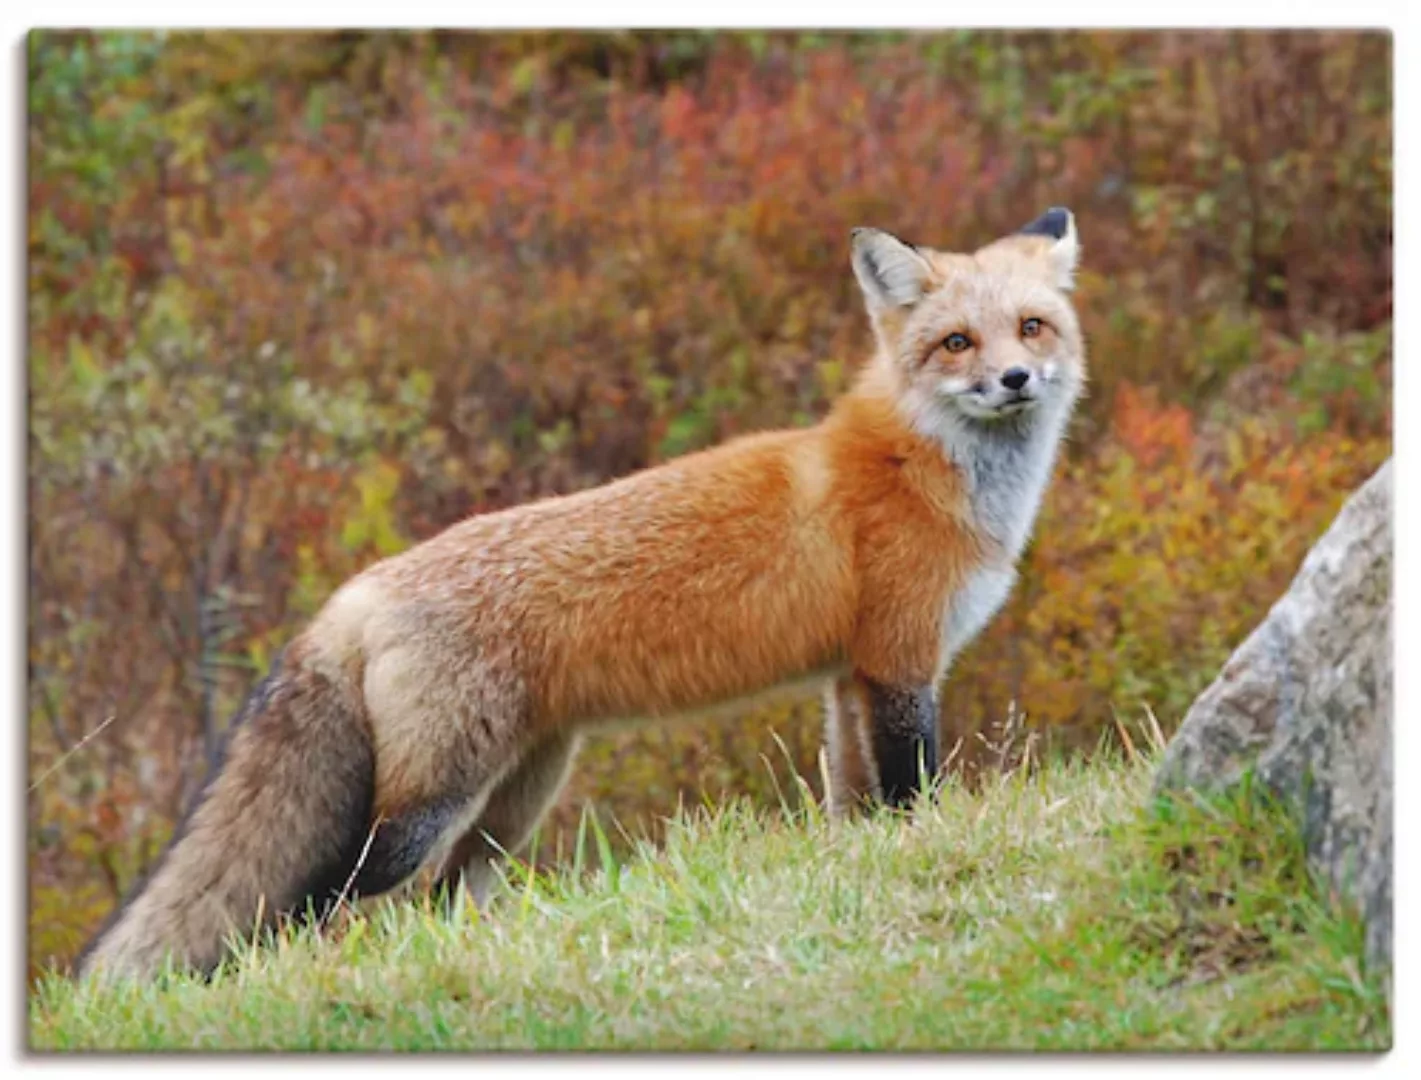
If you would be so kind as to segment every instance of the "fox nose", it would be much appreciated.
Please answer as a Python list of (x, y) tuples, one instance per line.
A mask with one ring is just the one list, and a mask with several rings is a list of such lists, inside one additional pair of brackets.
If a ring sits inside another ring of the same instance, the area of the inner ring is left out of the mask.
[(1030, 373), (1026, 368), (1017, 366), (1009, 369), (1001, 376), (1001, 381), (1004, 386), (1013, 391), (1019, 391), (1027, 384), (1030, 378)]

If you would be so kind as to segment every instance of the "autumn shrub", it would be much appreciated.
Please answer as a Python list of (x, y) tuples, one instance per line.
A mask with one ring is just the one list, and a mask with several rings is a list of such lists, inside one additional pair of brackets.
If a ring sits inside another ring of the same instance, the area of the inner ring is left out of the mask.
[[(1067, 742), (1090, 742), (1118, 711), (1150, 705), (1167, 725), (1278, 591), (1348, 489), (1387, 452), (1390, 427), (1391, 173), (1390, 39), (1354, 33), (533, 34), (33, 34), (29, 51), (29, 756), (38, 782), (29, 798), (33, 959), (68, 955), (72, 939), (151, 857), (200, 781), (234, 708), (281, 644), (350, 573), (467, 515), (593, 484), (746, 430), (812, 422), (851, 380), (870, 338), (847, 264), (847, 230), (869, 222), (932, 245), (971, 248), (1062, 202), (1077, 211), (1086, 251), (1078, 299), (1092, 354), (1092, 384), (1012, 603), (958, 666), (945, 696), (945, 729), (966, 743), (1010, 708)], [(791, 768), (816, 785), (817, 705), (794, 702), (715, 728), (647, 732), (589, 744), (562, 815), (587, 798), (634, 829), (685, 799), (743, 790), (765, 800), (796, 796)]]

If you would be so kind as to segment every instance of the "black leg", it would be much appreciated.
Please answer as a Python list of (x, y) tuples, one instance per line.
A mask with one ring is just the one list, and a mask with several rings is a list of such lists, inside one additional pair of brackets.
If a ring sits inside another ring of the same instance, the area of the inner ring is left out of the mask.
[(919, 791), (920, 781), (932, 779), (937, 770), (936, 708), (931, 687), (899, 688), (867, 680), (872, 714), (873, 744), (883, 801), (889, 806), (902, 807), (910, 803)]
[(380, 822), (350, 885), (350, 893), (354, 896), (371, 897), (387, 891), (402, 883), (416, 872), (439, 839), (453, 823), (468, 800), (448, 798), (435, 801), (398, 817)]

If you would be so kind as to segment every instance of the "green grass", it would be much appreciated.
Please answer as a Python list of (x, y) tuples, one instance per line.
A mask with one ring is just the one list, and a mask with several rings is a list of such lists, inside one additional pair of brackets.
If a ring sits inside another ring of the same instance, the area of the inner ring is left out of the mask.
[(609, 871), (511, 872), (507, 891), (484, 918), (467, 909), (442, 918), (423, 902), (383, 903), (322, 933), (287, 932), (224, 969), (210, 985), (176, 976), (159, 985), (82, 986), (48, 977), (30, 997), (30, 1046), (36, 1050), (200, 1048), (463, 1050), (468, 1049), (1207, 1049), (1383, 1050), (1391, 1044), (1387, 1007), (1381, 987), (1359, 970), (1363, 936), (1355, 918), (1327, 907), (1311, 884), (1297, 836), (1284, 814), (1244, 794), (1211, 802), (1151, 804), (1148, 764), (1102, 758), (993, 779), (978, 793), (950, 785), (911, 819), (886, 814), (836, 827), (813, 808), (756, 814), (739, 805), (684, 815), (672, 823), (664, 847), (640, 849)]

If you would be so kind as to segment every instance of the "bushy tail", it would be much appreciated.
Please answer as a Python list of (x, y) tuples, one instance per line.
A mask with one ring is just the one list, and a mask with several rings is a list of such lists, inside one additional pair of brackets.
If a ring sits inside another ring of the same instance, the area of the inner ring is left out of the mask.
[(255, 690), (235, 724), (223, 759), (154, 870), (138, 885), (77, 962), (78, 974), (146, 978), (156, 973), (170, 955), (176, 967), (209, 971), (221, 961), (229, 934), (251, 932), (260, 917), (267, 925), (279, 914), (305, 910), (308, 901), (320, 909), (337, 896), (357, 862), (370, 825), (374, 782), (373, 752), (357, 691), (290, 655), (284, 670), (276, 669)]

